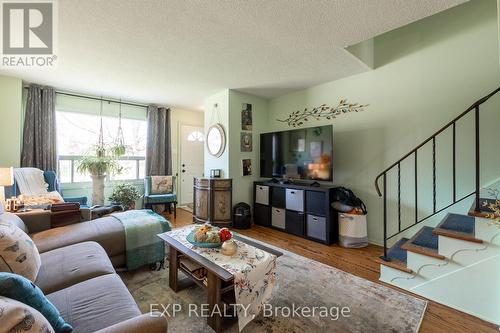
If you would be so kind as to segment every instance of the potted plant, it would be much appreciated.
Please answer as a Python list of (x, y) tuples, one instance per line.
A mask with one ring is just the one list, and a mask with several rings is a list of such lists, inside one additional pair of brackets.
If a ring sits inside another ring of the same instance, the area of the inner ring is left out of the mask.
[(95, 150), (95, 155), (88, 155), (83, 157), (79, 160), (79, 164), (77, 168), (78, 172), (91, 175), (92, 181), (92, 205), (104, 205), (104, 183), (105, 179), (108, 175), (119, 174), (122, 169), (118, 163), (115, 156), (107, 154), (107, 150), (101, 147)]
[(140, 193), (134, 185), (127, 183), (123, 183), (115, 186), (111, 195), (108, 199), (114, 204), (118, 204), (122, 206), (124, 210), (135, 209), (135, 201), (140, 198)]

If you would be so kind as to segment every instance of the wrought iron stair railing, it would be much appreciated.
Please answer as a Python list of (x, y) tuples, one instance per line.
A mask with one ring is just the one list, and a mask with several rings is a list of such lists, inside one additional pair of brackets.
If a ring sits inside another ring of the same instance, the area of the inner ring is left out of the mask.
[[(387, 255), (387, 244), (389, 240), (399, 235), (403, 232), (460, 202), (473, 195), (475, 196), (475, 209), (480, 210), (480, 188), (481, 190), (480, 178), (480, 106), (500, 91), (500, 87), (484, 97), (475, 102), (463, 112), (397, 161), (392, 164), (378, 175), (375, 180), (375, 187), (379, 197), (383, 197), (383, 211), (384, 255), (380, 258), (386, 261), (390, 261)], [(458, 121), (470, 113), (474, 112), (475, 181), (475, 190), (459, 198), (457, 196), (456, 151), (456, 129)], [(436, 138), (450, 127), (452, 131), (452, 199), (449, 205), (438, 209), (436, 197), (437, 192), (436, 171)], [(428, 143), (432, 143), (432, 212), (424, 217), (419, 218), (418, 199), (418, 151)], [(402, 223), (401, 200), (401, 166), (402, 162), (413, 157), (414, 161), (414, 202), (415, 210), (414, 223), (403, 227)], [(387, 181), (388, 173), (396, 169), (397, 177), (397, 232), (388, 235), (388, 212)], [(382, 177), (382, 193), (379, 184)]]

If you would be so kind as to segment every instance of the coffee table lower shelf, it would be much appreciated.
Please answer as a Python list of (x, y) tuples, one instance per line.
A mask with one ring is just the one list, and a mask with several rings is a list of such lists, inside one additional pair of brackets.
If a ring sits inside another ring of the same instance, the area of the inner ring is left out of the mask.
[[(175, 292), (179, 291), (195, 284), (201, 287), (207, 291), (207, 302), (209, 315), (207, 318), (208, 325), (218, 333), (233, 324), (237, 316), (225, 316), (224, 319), (221, 315), (234, 314), (235, 295), (234, 294), (234, 277), (231, 273), (197, 253), (184, 245), (176, 239), (166, 233), (158, 235), (169, 249), (169, 286)], [(187, 269), (180, 265), (180, 258), (187, 259), (206, 270), (206, 284)], [(253, 246), (279, 257), (284, 253), (247, 238), (234, 235), (234, 238), (251, 246)], [(187, 277), (179, 280), (179, 270)]]

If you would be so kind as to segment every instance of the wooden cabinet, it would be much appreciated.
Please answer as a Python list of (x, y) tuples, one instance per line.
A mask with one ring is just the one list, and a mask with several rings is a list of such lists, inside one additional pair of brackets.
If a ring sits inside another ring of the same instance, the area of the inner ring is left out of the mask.
[(199, 178), (194, 178), (193, 193), (193, 221), (196, 223), (204, 223), (208, 222), (214, 225), (221, 226), (230, 226), (232, 222), (232, 179), (221, 179)]

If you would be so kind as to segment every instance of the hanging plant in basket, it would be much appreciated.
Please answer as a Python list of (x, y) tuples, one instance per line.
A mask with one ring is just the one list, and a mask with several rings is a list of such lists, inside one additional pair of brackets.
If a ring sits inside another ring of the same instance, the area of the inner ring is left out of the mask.
[(346, 100), (348, 99), (342, 99), (337, 106), (327, 106), (326, 103), (312, 109), (305, 108), (304, 110), (299, 110), (291, 113), (287, 118), (283, 119), (277, 119), (277, 121), (287, 123), (288, 126), (293, 127), (301, 126), (306, 122), (310, 120), (318, 120), (325, 119), (329, 120), (337, 118), (339, 115), (352, 112), (357, 112), (364, 111), (364, 108), (368, 106), (368, 104), (351, 103)]

